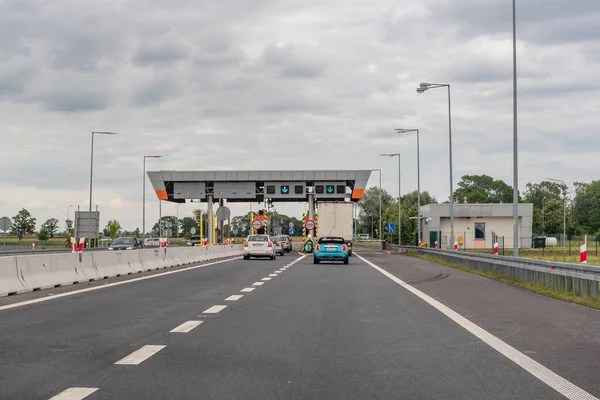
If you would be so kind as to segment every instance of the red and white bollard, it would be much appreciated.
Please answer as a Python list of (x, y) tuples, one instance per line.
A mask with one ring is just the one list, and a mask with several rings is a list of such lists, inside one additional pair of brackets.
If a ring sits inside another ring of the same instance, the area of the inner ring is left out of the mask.
[(166, 248), (167, 246), (167, 239), (165, 238), (160, 238), (159, 240), (160, 244), (160, 248)]
[(584, 240), (584, 244), (580, 246), (580, 263), (585, 264), (587, 263), (587, 235), (586, 235)]
[(76, 253), (77, 252), (76, 239), (77, 238), (71, 237), (70, 241), (72, 253)]
[(455, 241), (454, 246), (454, 250), (458, 250), (458, 243), (459, 242)]
[(79, 240), (78, 247), (77, 249), (78, 253), (82, 253), (85, 245), (85, 238), (80, 238)]
[(35, 250), (35, 243), (32, 243), (32, 250)]
[(437, 250), (438, 246), (438, 241), (435, 241), (434, 248), (436, 248)]
[(493, 253), (494, 255), (498, 255), (499, 253), (499, 246), (497, 242), (495, 244), (494, 242)]

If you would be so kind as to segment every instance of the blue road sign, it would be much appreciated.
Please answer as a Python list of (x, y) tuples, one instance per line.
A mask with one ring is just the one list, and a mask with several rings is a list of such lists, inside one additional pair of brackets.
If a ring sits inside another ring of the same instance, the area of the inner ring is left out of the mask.
[(288, 230), (288, 234), (290, 235), (294, 235), (295, 233), (295, 228), (293, 227), (289, 227)]
[(388, 224), (388, 233), (394, 233), (395, 231), (395, 224)]

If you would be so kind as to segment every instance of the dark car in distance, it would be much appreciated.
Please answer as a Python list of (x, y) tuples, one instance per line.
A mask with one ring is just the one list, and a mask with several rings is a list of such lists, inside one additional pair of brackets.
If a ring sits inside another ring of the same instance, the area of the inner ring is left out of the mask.
[(135, 238), (124, 237), (120, 237), (115, 239), (108, 248), (108, 250), (131, 250), (138, 249), (142, 248), (142, 244)]

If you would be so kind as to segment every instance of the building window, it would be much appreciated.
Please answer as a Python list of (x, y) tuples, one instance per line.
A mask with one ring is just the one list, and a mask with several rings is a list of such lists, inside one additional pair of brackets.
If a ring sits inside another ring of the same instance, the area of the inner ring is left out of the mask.
[(475, 239), (485, 239), (485, 223), (474, 223), (475, 237)]

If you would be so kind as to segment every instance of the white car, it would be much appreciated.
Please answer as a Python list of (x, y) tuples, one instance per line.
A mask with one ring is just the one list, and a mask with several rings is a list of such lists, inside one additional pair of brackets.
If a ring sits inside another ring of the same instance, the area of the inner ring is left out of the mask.
[(251, 257), (267, 257), (274, 261), (276, 257), (275, 243), (271, 239), (270, 235), (249, 235), (244, 244), (244, 259), (247, 260)]

